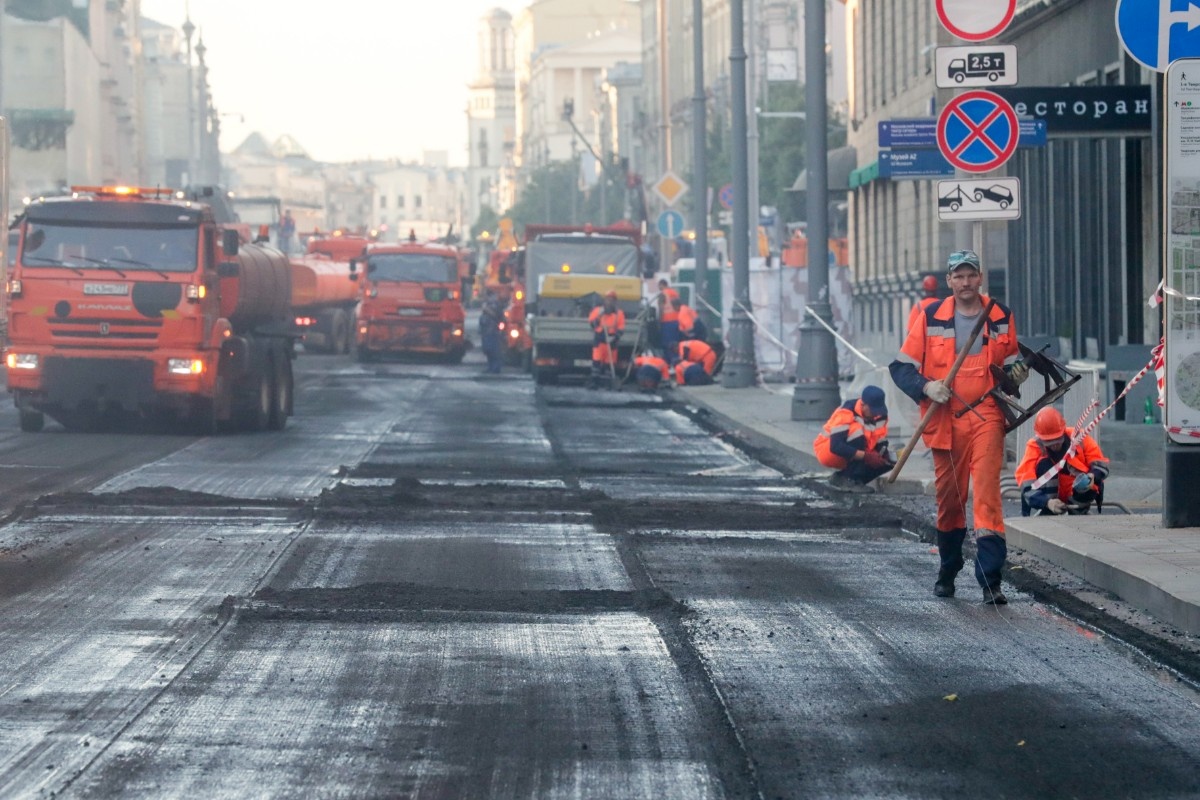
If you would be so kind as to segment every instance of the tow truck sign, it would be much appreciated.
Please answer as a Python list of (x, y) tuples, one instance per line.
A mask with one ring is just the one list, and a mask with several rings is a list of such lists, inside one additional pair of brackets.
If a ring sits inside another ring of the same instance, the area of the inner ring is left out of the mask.
[(1018, 178), (989, 178), (985, 179), (964, 179), (942, 180), (937, 182), (938, 218), (942, 221), (982, 221), (1018, 219), (1021, 215), (1020, 182)]
[(940, 88), (968, 88), (984, 86), (1009, 86), (1018, 83), (1016, 47), (1012, 45), (942, 47), (936, 48), (935, 61), (936, 85)]

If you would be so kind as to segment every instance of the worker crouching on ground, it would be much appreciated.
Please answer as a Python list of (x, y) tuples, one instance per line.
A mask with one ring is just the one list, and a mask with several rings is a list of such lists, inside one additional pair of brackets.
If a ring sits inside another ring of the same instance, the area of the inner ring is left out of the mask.
[(667, 361), (653, 352), (649, 351), (636, 357), (634, 361), (634, 374), (635, 380), (640, 390), (647, 393), (654, 392), (663, 384), (669, 387), (670, 370)]
[(937, 508), (937, 537), (941, 563), (933, 593), (941, 598), (955, 595), (954, 579), (963, 566), (962, 548), (966, 533), (966, 507), (969, 490), (972, 494), (976, 549), (975, 575), (986, 603), (1003, 604), (1007, 601), (1001, 590), (1002, 569), (1007, 555), (1000, 478), (1004, 457), (1005, 418), (996, 398), (988, 393), (997, 385), (991, 367), (1001, 370), (1018, 385), (1028, 377), (1028, 368), (1020, 362), (1016, 330), (1009, 308), (997, 302), (993, 306), (953, 377), (950, 373), (991, 299), (981, 293), (982, 273), (978, 256), (971, 250), (953, 252), (948, 259), (947, 281), (952, 296), (927, 306), (909, 328), (897, 359), (888, 366), (895, 385), (920, 404), (922, 415), (931, 414), (921, 436), (933, 455)]
[(860, 398), (846, 401), (835, 410), (814, 442), (814, 451), (821, 464), (837, 470), (829, 479), (830, 486), (849, 491), (871, 491), (867, 484), (891, 470), (894, 464), (889, 455), (887, 438), (888, 418), (884, 391), (879, 387), (871, 385), (864, 388)]
[(592, 370), (588, 386), (593, 389), (598, 388), (605, 379), (612, 380), (615, 373), (618, 343), (625, 328), (625, 314), (617, 305), (617, 294), (613, 289), (604, 294), (603, 305), (594, 307), (589, 316), (589, 322), (594, 332), (594, 343), (592, 353)]
[[(1048, 407), (1038, 412), (1034, 421), (1035, 436), (1028, 441), (1024, 455), (1016, 470), (1015, 477), (1022, 490), (1022, 514), (1027, 517), (1035, 510), (1042, 514), (1086, 514), (1093, 502), (1102, 510), (1104, 481), (1109, 475), (1108, 462), (1096, 441), (1086, 434), (1067, 458), (1067, 453), (1075, 434), (1074, 429), (1066, 426), (1063, 416), (1056, 408)], [(1066, 457), (1066, 462), (1060, 471), (1039, 488), (1033, 489), (1033, 483), (1054, 468)]]
[(677, 358), (674, 368), (677, 385), (709, 385), (713, 383), (712, 377), (715, 371), (717, 359), (717, 355), (714, 349), (704, 341), (698, 340), (686, 340), (679, 343), (677, 350)]

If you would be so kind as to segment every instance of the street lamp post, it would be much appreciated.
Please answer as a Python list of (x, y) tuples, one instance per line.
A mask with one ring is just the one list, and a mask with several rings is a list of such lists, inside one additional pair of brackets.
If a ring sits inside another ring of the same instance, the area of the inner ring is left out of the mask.
[(725, 354), (722, 384), (727, 388), (746, 388), (755, 384), (756, 376), (753, 330), (749, 314), (749, 232), (746, 61), (743, 0), (731, 0), (731, 61), (732, 165), (734, 195), (731, 246), (733, 262), (733, 300), (729, 331), (729, 346)]
[(711, 330), (713, 321), (712, 315), (707, 309), (707, 267), (708, 255), (707, 236), (708, 192), (707, 188), (706, 113), (703, 51), (703, 0), (693, 0), (693, 61), (695, 92), (693, 98), (693, 183), (697, 209), (694, 222), (695, 239), (694, 244), (694, 279), (695, 291), (702, 302), (695, 305)]
[(806, 148), (807, 192), (806, 214), (808, 290), (806, 300), (811, 313), (806, 313), (800, 326), (801, 345), (797, 359), (796, 377), (791, 414), (793, 420), (815, 421), (827, 419), (840, 402), (840, 393), (837, 381), (837, 364), (834, 340), (826, 326), (833, 324), (829, 297), (828, 232), (828, 148), (825, 52), (825, 0), (805, 0), (806, 51), (805, 56), (805, 99), (807, 115)]

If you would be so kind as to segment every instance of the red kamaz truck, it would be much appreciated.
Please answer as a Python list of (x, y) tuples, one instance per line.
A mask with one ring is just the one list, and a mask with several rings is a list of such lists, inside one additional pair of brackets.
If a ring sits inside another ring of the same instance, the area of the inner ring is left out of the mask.
[(412, 233), (407, 241), (396, 244), (372, 244), (363, 257), (350, 262), (351, 275), (361, 276), (362, 289), (357, 328), (357, 357), (360, 362), (370, 361), (382, 355), (430, 355), (454, 363), (460, 362), (466, 351), (465, 322), (460, 275), (466, 256), (462, 251), (444, 244), (418, 242)]
[(282, 429), (293, 408), (292, 357), (296, 335), (291, 312), (291, 273), (287, 257), (273, 248), (242, 242), (237, 230), (219, 225), (210, 206), (166, 190), (115, 186), (74, 188), (71, 196), (34, 201), (21, 216), (17, 256), (7, 283), (8, 306), (7, 385), (19, 411), (22, 431), (40, 431), (47, 415), (71, 429), (89, 429), (111, 416), (168, 417), (186, 421), (196, 432), (215, 433), (219, 424), (248, 430)]
[(352, 279), (349, 269), (350, 260), (361, 256), (370, 242), (367, 238), (356, 236), (322, 236), (310, 239), (307, 244), (307, 255), (291, 258), (292, 282), (292, 305), (296, 325), (302, 333), (304, 349), (310, 352), (349, 353), (357, 325), (356, 312), (360, 292), (358, 283)]

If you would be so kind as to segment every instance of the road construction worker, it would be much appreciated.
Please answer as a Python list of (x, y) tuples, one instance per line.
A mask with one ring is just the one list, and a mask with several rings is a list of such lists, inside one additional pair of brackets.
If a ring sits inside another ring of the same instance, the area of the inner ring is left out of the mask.
[(503, 311), (499, 298), (490, 289), (483, 304), (479, 319), (479, 327), (482, 350), (487, 360), (486, 374), (501, 374), (503, 361), (501, 324), (503, 320)]
[(679, 332), (680, 340), (696, 339), (701, 340), (707, 340), (707, 332), (703, 322), (695, 310), (683, 303), (681, 299), (677, 298), (673, 301), (678, 317)]
[(634, 361), (634, 371), (635, 379), (641, 391), (646, 392), (654, 392), (665, 380), (669, 386), (670, 371), (667, 361), (650, 351), (636, 357)]
[(610, 290), (604, 295), (603, 304), (594, 308), (589, 315), (589, 322), (594, 332), (594, 343), (592, 351), (592, 371), (589, 383), (589, 388), (598, 388), (605, 379), (610, 379), (614, 373), (617, 356), (617, 346), (625, 327), (625, 316), (623, 310), (617, 307), (617, 294), (615, 290)]
[(911, 329), (916, 321), (930, 305), (940, 302), (937, 296), (939, 283), (936, 277), (929, 275), (922, 280), (922, 287), (924, 296), (914, 304), (909, 314), (905, 328), (905, 334)]
[(717, 361), (717, 355), (714, 349), (706, 342), (699, 340), (685, 340), (680, 342), (677, 348), (677, 359), (674, 366), (676, 379), (676, 383), (680, 385), (706, 385), (711, 384)]
[(673, 354), (680, 339), (678, 313), (673, 302), (679, 299), (678, 291), (670, 287), (666, 279), (659, 279), (658, 284), (659, 291), (658, 298), (658, 309), (661, 344), (665, 353)]
[[(986, 603), (1003, 604), (1007, 601), (1001, 590), (1001, 576), (1007, 553), (999, 477), (1004, 459), (1005, 417), (994, 397), (987, 395), (997, 384), (990, 368), (1002, 369), (1017, 386), (1028, 377), (1028, 368), (1020, 361), (1016, 330), (1010, 309), (996, 302), (951, 383), (945, 380), (990, 299), (981, 293), (982, 275), (979, 258), (972, 250), (961, 250), (949, 255), (947, 281), (952, 296), (926, 307), (908, 331), (898, 357), (888, 366), (893, 380), (902, 391), (920, 403), (923, 417), (931, 406), (937, 406), (923, 432), (923, 440), (933, 453), (937, 507), (937, 535), (941, 564), (933, 593), (941, 598), (955, 595), (954, 579), (963, 566), (962, 547), (967, 531), (966, 510), (968, 491), (972, 491), (976, 549), (975, 575)], [(972, 411), (958, 413), (979, 400)]]
[(865, 387), (859, 398), (846, 401), (834, 411), (813, 443), (815, 453), (821, 464), (838, 470), (830, 478), (830, 484), (835, 487), (852, 491), (867, 490), (866, 484), (891, 470), (894, 464), (889, 455), (887, 438), (888, 422), (884, 390), (877, 386), (870, 385)]
[[(1088, 434), (1082, 438), (1067, 458), (1067, 452), (1075, 434), (1074, 429), (1066, 425), (1062, 414), (1054, 407), (1040, 409), (1034, 420), (1035, 436), (1028, 441), (1023, 458), (1016, 469), (1015, 477), (1022, 490), (1022, 514), (1027, 517), (1035, 510), (1043, 514), (1086, 514), (1094, 501), (1101, 510), (1103, 499), (1103, 484), (1109, 474), (1108, 462), (1095, 439)], [(1058, 473), (1036, 490), (1033, 483), (1058, 465), (1066, 457), (1066, 462)]]

